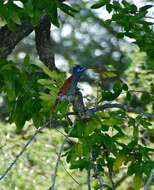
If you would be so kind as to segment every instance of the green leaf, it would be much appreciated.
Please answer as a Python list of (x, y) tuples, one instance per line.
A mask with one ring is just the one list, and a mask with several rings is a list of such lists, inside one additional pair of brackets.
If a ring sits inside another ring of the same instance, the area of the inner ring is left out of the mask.
[(128, 167), (127, 174), (130, 176), (137, 172), (138, 170), (139, 172), (140, 167), (141, 166), (137, 163), (132, 162), (130, 166)]
[(9, 120), (11, 122), (15, 122), (16, 126), (17, 126), (17, 130), (21, 130), (23, 127), (27, 118), (27, 114), (23, 112), (22, 107), (23, 109), (23, 105), (25, 101), (24, 102), (24, 98), (23, 96), (19, 96), (16, 101), (16, 103), (11, 112), (11, 114)]
[(116, 81), (113, 86), (113, 89), (114, 93), (110, 92), (102, 92), (102, 101), (106, 100), (109, 101), (115, 100), (121, 93), (122, 91), (122, 87), (120, 82), (118, 81)]
[(83, 144), (79, 143), (78, 143), (76, 144), (75, 144), (74, 148), (75, 152), (78, 157), (82, 157), (83, 155)]
[(16, 12), (12, 10), (10, 11), (10, 15), (12, 18), (12, 22), (17, 23), (15, 24), (21, 25), (22, 23), (22, 22), (17, 12)]
[(52, 71), (50, 71), (50, 70), (45, 64), (40, 61), (36, 62), (38, 63), (34, 63), (34, 65), (39, 66), (48, 76), (52, 78)]
[(35, 13), (33, 4), (31, 0), (26, 0), (28, 1), (24, 2), (24, 11), (27, 15), (28, 13), (28, 16), (32, 18), (34, 15), (34, 11)]
[(40, 94), (40, 98), (42, 101), (41, 105), (42, 103), (42, 107), (40, 111), (41, 112), (46, 112), (51, 111), (52, 107), (52, 106), (55, 102), (56, 101), (56, 97), (49, 94), (47, 94), (42, 92), (38, 93)]
[(122, 0), (122, 4), (127, 8), (131, 7), (130, 6), (130, 5), (127, 1), (123, 0)]
[(5, 90), (7, 94), (7, 96), (9, 100), (9, 101), (13, 101), (15, 98), (15, 83), (13, 77), (14, 73), (10, 71), (9, 72), (5, 72), (4, 77)]
[(131, 101), (131, 97), (132, 97), (130, 92), (128, 91), (126, 95), (126, 99), (129, 101)]
[(48, 79), (40, 79), (39, 78), (38, 83), (44, 86), (53, 85), (53, 84), (52, 80)]
[(39, 128), (37, 127), (41, 126), (42, 123), (44, 118), (42, 114), (43, 113), (35, 113), (37, 114), (33, 114), (32, 119), (35, 126), (35, 127)]
[(133, 148), (137, 145), (137, 141), (132, 140), (131, 142), (127, 144), (127, 148), (130, 150), (135, 149)]
[(50, 4), (47, 9), (48, 9), (48, 13), (49, 13), (51, 20), (51, 21), (55, 26), (59, 27), (58, 17), (57, 8), (57, 4), (55, 0), (52, 0)]
[(137, 12), (137, 8), (136, 5), (132, 4), (130, 6), (131, 13), (136, 13)]
[(7, 6), (1, 5), (0, 8), (0, 16), (6, 20), (8, 21), (9, 17), (10, 14)]
[(114, 126), (112, 125), (119, 125), (123, 124), (123, 118), (117, 117), (113, 117), (115, 118), (111, 118), (103, 120), (103, 124), (106, 125), (110, 126), (110, 125)]
[(92, 133), (95, 129), (100, 128), (102, 124), (100, 119), (97, 117), (95, 116), (91, 118), (89, 122), (88, 120), (88, 122), (84, 129), (84, 134), (87, 136)]
[(122, 89), (126, 91), (128, 91), (128, 85), (125, 83), (122, 84)]
[(39, 61), (36, 63), (32, 63), (35, 65), (41, 68), (44, 72), (46, 74), (52, 79), (50, 80), (56, 80), (56, 84), (62, 85), (60, 84), (63, 83), (64, 79), (63, 75), (56, 72), (57, 71), (52, 71), (43, 63)]
[(108, 131), (109, 130), (109, 126), (108, 125), (104, 125), (104, 123), (101, 127), (101, 130), (104, 131)]
[(86, 158), (82, 159), (81, 159), (73, 162), (71, 165), (70, 169), (78, 169), (79, 167), (80, 170), (87, 169), (90, 167), (90, 161), (85, 159)]
[(153, 93), (154, 95), (154, 83), (151, 83), (150, 85), (150, 89), (151, 93)]
[(135, 174), (133, 182), (133, 186), (134, 190), (138, 190), (141, 189), (141, 188), (143, 184), (142, 174)]
[(135, 22), (140, 19), (146, 17), (144, 16), (148, 13), (146, 12), (140, 12), (136, 14), (133, 18), (134, 22)]
[(22, 108), (23, 112), (32, 112), (33, 100), (31, 99), (26, 99), (28, 100), (24, 103)]
[(7, 64), (1, 66), (0, 71), (3, 72), (1, 71), (11, 70), (12, 68), (12, 64), (8, 63), (9, 64), (5, 63)]
[(130, 118), (128, 122), (128, 125), (131, 126), (135, 126), (136, 122), (135, 119), (131, 118)]
[(133, 128), (133, 137), (135, 141), (138, 141), (139, 135), (139, 130), (138, 125), (134, 125)]
[(101, 0), (90, 7), (93, 9), (97, 9), (103, 6), (109, 2), (108, 0)]
[(112, 4), (106, 4), (106, 9), (110, 14), (113, 8)]
[(141, 118), (139, 122), (142, 126), (148, 128), (146, 127), (152, 126), (152, 122), (151, 124), (146, 118)]
[(121, 82), (119, 81), (115, 81), (113, 87), (114, 92), (118, 92), (118, 93), (122, 91), (122, 89)]
[(107, 101), (111, 101), (114, 100), (113, 93), (111, 92), (102, 92), (102, 101), (107, 100)]
[(68, 110), (69, 102), (66, 100), (65, 100), (61, 102), (57, 105), (56, 110), (63, 114), (65, 114)]
[(7, 25), (9, 29), (13, 31), (14, 30), (16, 29), (16, 24), (13, 22), (9, 20), (7, 20)]
[(75, 16), (73, 15), (79, 12), (79, 11), (66, 4), (59, 1), (58, 0), (57, 5), (62, 11), (71, 16)]
[(144, 12), (148, 9), (153, 7), (153, 5), (146, 5), (142, 7), (139, 9), (140, 12)]
[(30, 63), (30, 57), (27, 53), (26, 56), (24, 58), (24, 66), (27, 67)]
[(40, 10), (38, 9), (34, 9), (33, 14), (33, 16), (31, 18), (31, 22), (33, 27), (36, 27), (38, 24), (40, 20), (42, 15)]
[(52, 102), (56, 100), (56, 97), (54, 97), (51, 95), (43, 92), (39, 92), (40, 96), (40, 97), (43, 101), (47, 101), (52, 103)]
[(143, 93), (141, 97), (141, 101), (145, 104), (147, 104), (151, 102), (151, 97), (149, 93)]
[(147, 129), (148, 132), (154, 135), (154, 129)]
[(123, 38), (125, 35), (125, 33), (121, 32), (120, 32), (116, 34), (117, 38)]
[(71, 134), (69, 135), (72, 137), (82, 137), (83, 135), (84, 128), (86, 127), (84, 122), (81, 120), (77, 120), (76, 125), (75, 125), (73, 130)]
[(126, 156), (124, 155), (119, 154), (116, 159), (113, 165), (113, 170), (116, 171), (114, 170), (119, 170), (122, 165), (126, 159)]
[(102, 141), (104, 145), (111, 148), (113, 150), (112, 153), (113, 153), (116, 148), (115, 143), (113, 142), (115, 142), (113, 138), (112, 138), (107, 134), (103, 135), (102, 136), (101, 143)]
[(114, 125), (113, 128), (117, 130), (119, 133), (117, 133), (121, 136), (119, 137), (124, 137), (125, 135), (121, 128), (122, 127), (117, 126), (119, 125)]

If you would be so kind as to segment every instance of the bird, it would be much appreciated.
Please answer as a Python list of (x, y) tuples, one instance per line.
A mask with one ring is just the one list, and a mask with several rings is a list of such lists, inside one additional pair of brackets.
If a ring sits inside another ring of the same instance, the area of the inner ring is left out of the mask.
[(75, 94), (77, 87), (78, 81), (79, 81), (81, 76), (86, 69), (86, 68), (79, 65), (75, 65), (77, 66), (73, 67), (73, 71), (71, 76), (65, 80), (65, 81), (58, 94), (58, 98), (56, 99), (55, 104), (51, 107), (54, 108), (55, 108), (60, 101), (60, 98), (61, 100), (63, 96), (75, 95)]

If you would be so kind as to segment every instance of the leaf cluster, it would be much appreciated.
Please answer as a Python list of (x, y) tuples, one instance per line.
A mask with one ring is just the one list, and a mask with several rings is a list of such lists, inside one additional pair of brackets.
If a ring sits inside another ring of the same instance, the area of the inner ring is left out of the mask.
[(30, 64), (30, 59), (28, 55), (26, 55), (24, 61), (23, 66), (20, 67), (11, 61), (7, 61), (4, 59), (0, 59), (0, 92), (4, 94), (6, 105), (5, 111), (9, 113), (9, 117), (8, 120), (11, 124), (13, 121), (16, 125), (18, 130), (22, 129), (26, 121), (33, 120), (34, 125), (37, 127), (42, 123), (43, 119), (47, 113), (51, 110), (51, 106), (55, 100), (59, 87), (57, 84), (61, 84), (63, 80), (62, 75), (56, 73), (55, 71), (51, 72), (43, 63), (39, 62), (36, 64)]
[(10, 0), (6, 2), (4, 1), (0, 1), (0, 17), (5, 20), (8, 26), (11, 30), (15, 29), (17, 23), (19, 26), (24, 20), (29, 18), (34, 26), (36, 26), (39, 22), (41, 18), (44, 14), (48, 14), (50, 17), (51, 22), (56, 26), (58, 27), (59, 26), (58, 15), (58, 9), (62, 10), (64, 12), (69, 15), (74, 16), (74, 14), (78, 12), (77, 10), (67, 4), (62, 2), (59, 0), (43, 0), (45, 1), (39, 0), (19, 0), (17, 5), (15, 2), (16, 1)]
[[(112, 111), (110, 112), (98, 113), (88, 120), (78, 120), (73, 131), (70, 136), (76, 138), (75, 143), (72, 144), (66, 152), (67, 162), (70, 163), (70, 169), (76, 169), (85, 170), (89, 169), (93, 170), (93, 163), (97, 164), (99, 171), (105, 179), (105, 175), (102, 174), (109, 170), (114, 176), (121, 170), (127, 173), (128, 176), (134, 176), (134, 183), (132, 187), (135, 189), (140, 189), (143, 184), (143, 179), (150, 174), (151, 170), (154, 166), (154, 163), (151, 159), (154, 149), (146, 147), (141, 143), (140, 138), (143, 129), (150, 130), (152, 124), (145, 118), (141, 116), (138, 116), (135, 118), (128, 116), (125, 112), (121, 111)], [(66, 128), (66, 132), (69, 130)], [(126, 170), (122, 168), (127, 168)]]
[(112, 18), (105, 22), (109, 24), (114, 23), (122, 27), (122, 31), (117, 34), (118, 39), (119, 38), (123, 38), (125, 36), (135, 39), (134, 43), (138, 45), (142, 51), (145, 51), (153, 61), (153, 56), (154, 54), (152, 46), (153, 46), (154, 40), (153, 42), (154, 33), (152, 29), (153, 22), (150, 22), (145, 19), (148, 13), (148, 10), (154, 6), (150, 4), (143, 6), (138, 9), (136, 5), (128, 2), (129, 1), (123, 0), (120, 2), (108, 0), (100, 0), (100, 1), (93, 5), (92, 8), (95, 9), (100, 8), (104, 6), (106, 6), (106, 10), (110, 13), (112, 13)]

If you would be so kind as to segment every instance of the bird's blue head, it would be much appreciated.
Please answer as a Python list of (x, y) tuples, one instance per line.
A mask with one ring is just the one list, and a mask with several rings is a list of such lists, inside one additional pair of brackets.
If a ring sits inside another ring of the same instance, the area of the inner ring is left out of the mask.
[(79, 74), (79, 75), (83, 73), (86, 69), (86, 68), (79, 65), (78, 65), (74, 67), (73, 68), (73, 74)]

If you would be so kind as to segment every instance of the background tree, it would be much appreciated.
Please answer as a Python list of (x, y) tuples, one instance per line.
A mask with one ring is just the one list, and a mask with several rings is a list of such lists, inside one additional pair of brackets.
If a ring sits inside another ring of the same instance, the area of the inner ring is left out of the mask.
[[(7, 188), (31, 189), (44, 188), (54, 189), (58, 165), (62, 159), (61, 154), (65, 149), (62, 165), (66, 171), (74, 180), (72, 187), (67, 184), (62, 185), (66, 189), (86, 188), (91, 189), (139, 189), (145, 185), (146, 190), (152, 181), (151, 172), (154, 167), (153, 156), (153, 119), (154, 97), (153, 68), (154, 59), (152, 19), (148, 12), (152, 7), (152, 0), (139, 7), (134, 3), (124, 0), (120, 1), (102, 0), (94, 2), (90, 1), (71, 1), (67, 2), (58, 0), (34, 0), (6, 1), (0, 1), (0, 13), (2, 26), (0, 30), (0, 86), (2, 100), (1, 107), (1, 121), (8, 123), (15, 123), (16, 127), (15, 131), (19, 133), (21, 141), (29, 137), (28, 142), (19, 154), (17, 146), (11, 145), (16, 147), (15, 152), (9, 151), (8, 140), (4, 148), (2, 143), (2, 162), (6, 164), (1, 169), (1, 180), (7, 176), (3, 185)], [(85, 113), (79, 118), (80, 110), (78, 105), (76, 111), (70, 112), (72, 108), (71, 104), (63, 102), (57, 107), (55, 115), (51, 114), (51, 109), (65, 76), (65, 72), (76, 64), (84, 65), (89, 69), (82, 78), (82, 82), (87, 82), (93, 91), (84, 97), (85, 105)], [(44, 166), (44, 162), (49, 161), (51, 156), (56, 159), (52, 152), (47, 154), (43, 151), (45, 145), (56, 148), (62, 142), (55, 169), (52, 187), (50, 179), (51, 172), (50, 163)], [(17, 161), (17, 170), (21, 163), (17, 160), (25, 151), (25, 149), (46, 126), (45, 132), (41, 134), (43, 141), (41, 145), (36, 138), (34, 148), (29, 149), (25, 159), (26, 167), (22, 165), (22, 169), (15, 174), (10, 171)], [(70, 168), (77, 172), (81, 170), (80, 175), (87, 175), (87, 181), (84, 185), (85, 177), (77, 180), (66, 170), (64, 163), (65, 159), (69, 164)], [(37, 179), (34, 186), (30, 182), (26, 183), (29, 176), (25, 176), (24, 169), (33, 171)], [(4, 162), (3, 158), (7, 158), (6, 151), (11, 155), (15, 154), (15, 162), (6, 170), (9, 164)], [(107, 20), (102, 19), (101, 13), (105, 10), (109, 12), (111, 18)], [(60, 131), (65, 137), (63, 144), (60, 136), (54, 131), (61, 127)], [(5, 133), (10, 134), (10, 125), (7, 130), (2, 128), (2, 140)], [(31, 136), (32, 130), (31, 124), (36, 127), (35, 133)], [(133, 40), (132, 44), (125, 41), (126, 37)], [(56, 182), (59, 190), (62, 182)], [(13, 138), (17, 138), (17, 134), (13, 134)], [(49, 179), (44, 182), (43, 177)], [(33, 168), (37, 166), (37, 172)], [(38, 61), (37, 55), (42, 62)], [(7, 180), (11, 182), (8, 186)], [(56, 128), (51, 130), (46, 128)], [(59, 177), (58, 181), (63, 179)], [(65, 148), (66, 141), (68, 142)]]

